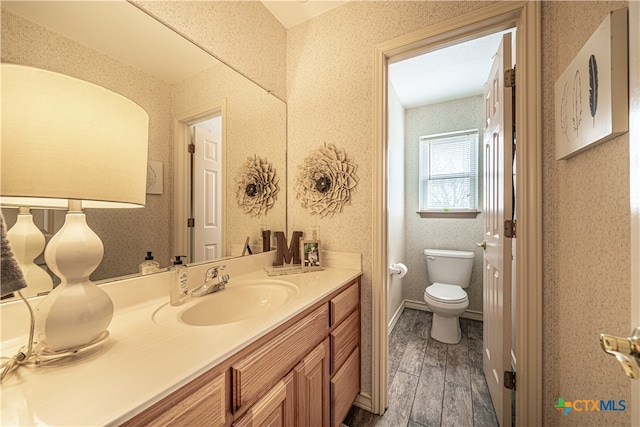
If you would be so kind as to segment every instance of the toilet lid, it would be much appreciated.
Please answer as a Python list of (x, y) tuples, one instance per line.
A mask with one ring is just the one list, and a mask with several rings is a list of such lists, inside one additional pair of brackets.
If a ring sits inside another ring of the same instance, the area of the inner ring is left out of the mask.
[(467, 299), (467, 295), (465, 291), (459, 286), (455, 285), (444, 284), (438, 283), (434, 283), (426, 288), (425, 292), (432, 298), (437, 301), (448, 303), (454, 303), (461, 302)]

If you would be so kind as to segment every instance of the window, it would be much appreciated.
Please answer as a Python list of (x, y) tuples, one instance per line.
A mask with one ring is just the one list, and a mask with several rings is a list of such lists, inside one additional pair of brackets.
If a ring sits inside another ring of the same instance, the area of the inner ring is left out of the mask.
[(454, 212), (477, 211), (478, 176), (477, 172), (478, 142), (478, 129), (465, 131), (420, 137), (420, 168), (419, 207), (420, 211)]

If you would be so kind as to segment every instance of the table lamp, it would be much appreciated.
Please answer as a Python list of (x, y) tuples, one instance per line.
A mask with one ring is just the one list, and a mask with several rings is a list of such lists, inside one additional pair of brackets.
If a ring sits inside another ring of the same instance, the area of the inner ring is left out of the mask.
[(142, 108), (130, 100), (103, 87), (62, 74), (30, 67), (2, 63), (1, 68), (1, 133), (0, 160), (1, 164), (0, 203), (32, 207), (68, 207), (64, 225), (51, 239), (45, 250), (45, 260), (50, 270), (60, 278), (61, 283), (40, 302), (35, 311), (35, 340), (44, 351), (52, 353), (78, 350), (96, 343), (108, 336), (107, 329), (113, 316), (113, 304), (108, 294), (90, 281), (89, 276), (100, 264), (104, 251), (100, 238), (88, 227), (83, 208), (112, 208), (145, 207), (148, 134), (148, 115)]

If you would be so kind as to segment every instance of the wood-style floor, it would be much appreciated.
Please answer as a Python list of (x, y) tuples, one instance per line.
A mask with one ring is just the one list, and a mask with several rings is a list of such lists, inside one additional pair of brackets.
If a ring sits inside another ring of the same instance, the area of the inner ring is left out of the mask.
[(482, 322), (460, 318), (462, 337), (460, 344), (450, 345), (441, 343), (429, 337), (433, 313), (405, 308), (389, 337), (389, 406), (382, 417), (353, 406), (343, 423), (349, 427), (392, 426), (390, 427), (451, 426), (478, 427), (498, 425), (482, 368)]

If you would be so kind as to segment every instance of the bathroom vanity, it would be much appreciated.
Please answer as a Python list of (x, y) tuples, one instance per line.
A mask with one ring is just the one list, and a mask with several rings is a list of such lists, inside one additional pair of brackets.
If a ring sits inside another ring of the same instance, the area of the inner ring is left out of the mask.
[(270, 425), (277, 419), (276, 425), (305, 426), (340, 426), (359, 390), (360, 370), (359, 279), (354, 279), (283, 325), (234, 355), (125, 424), (129, 426), (144, 425), (199, 425), (222, 426), (227, 425), (248, 426)]
[[(175, 425), (248, 426), (271, 425), (310, 426), (340, 426), (360, 388), (360, 254), (327, 255), (327, 267), (322, 271), (269, 278), (262, 267), (271, 262), (269, 254), (228, 261), (226, 270), (231, 276), (227, 289), (233, 293), (233, 284), (267, 282), (274, 279), (291, 284), (297, 290), (286, 302), (270, 311), (233, 322), (204, 326), (193, 326), (180, 320), (180, 316), (200, 302), (192, 300), (183, 307), (168, 307), (168, 286), (162, 273), (108, 286), (116, 307), (108, 348), (100, 354), (68, 365), (44, 368), (21, 368), (7, 379), (0, 389), (2, 401), (2, 425)], [(192, 289), (200, 284), (207, 266), (189, 268), (189, 285)], [(24, 337), (18, 336), (2, 344), (2, 355), (7, 357)], [(130, 295), (133, 286), (139, 287), (137, 297)], [(218, 295), (212, 294), (201, 299), (220, 297), (225, 290)], [(7, 310), (2, 307), (3, 329)]]

